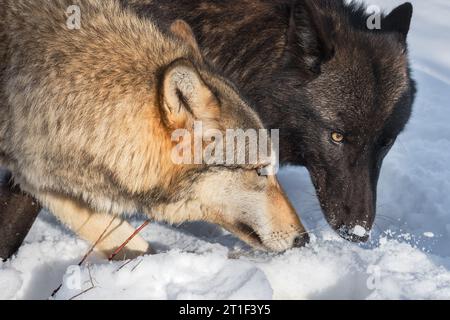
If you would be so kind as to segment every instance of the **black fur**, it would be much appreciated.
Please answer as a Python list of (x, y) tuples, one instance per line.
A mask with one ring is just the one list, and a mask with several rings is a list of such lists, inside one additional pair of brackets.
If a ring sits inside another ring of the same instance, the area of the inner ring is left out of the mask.
[[(393, 10), (391, 14), (382, 16), (382, 30), (369, 30), (366, 23), (368, 18), (365, 7), (358, 4), (345, 4), (343, 0), (197, 0), (123, 0), (124, 5), (132, 7), (143, 16), (154, 16), (165, 24), (180, 18), (190, 23), (206, 56), (221, 70), (241, 87), (257, 110), (268, 128), (281, 128), (281, 156), (283, 164), (305, 165), (311, 174), (322, 208), (329, 223), (345, 237), (357, 241), (368, 239), (354, 236), (349, 231), (358, 224), (371, 230), (375, 218), (377, 183), (383, 159), (410, 118), (415, 94), (415, 84), (411, 78), (408, 63), (406, 41), (412, 15), (412, 5), (407, 3)], [(331, 139), (333, 131), (345, 136), (343, 143), (336, 143)]]
[(0, 233), (1, 237), (0, 246), (0, 262), (10, 258), (18, 250), (33, 224), (40, 210), (40, 207), (37, 202), (31, 197), (21, 192), (18, 187), (14, 186), (11, 182), (9, 177), (3, 177), (3, 173), (0, 169)]

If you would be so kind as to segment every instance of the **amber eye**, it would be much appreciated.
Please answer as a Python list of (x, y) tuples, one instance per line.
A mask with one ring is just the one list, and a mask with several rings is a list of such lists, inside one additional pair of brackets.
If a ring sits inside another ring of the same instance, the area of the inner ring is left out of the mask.
[(338, 143), (343, 143), (345, 139), (344, 135), (338, 132), (333, 132), (331, 136), (331, 137), (333, 141), (333, 142)]
[(268, 176), (266, 171), (264, 170), (267, 169), (267, 166), (264, 167), (260, 168), (259, 167), (256, 171), (259, 177), (263, 177), (267, 178)]

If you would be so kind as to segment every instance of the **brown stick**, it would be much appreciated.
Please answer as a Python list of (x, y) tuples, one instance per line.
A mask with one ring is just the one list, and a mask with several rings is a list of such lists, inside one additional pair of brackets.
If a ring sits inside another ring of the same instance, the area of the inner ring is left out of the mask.
[(137, 229), (136, 230), (121, 246), (109, 257), (109, 261), (111, 261), (127, 246), (129, 242), (141, 232), (150, 222), (150, 220), (147, 220)]
[(92, 290), (96, 288), (93, 286), (89, 288), (80, 293), (69, 299), (69, 301), (75, 300), (76, 299), (87, 293)]
[(81, 266), (87, 259), (90, 255), (95, 249), (97, 245), (101, 242), (116, 218), (117, 217), (113, 217), (111, 221), (103, 232), (90, 249), (85, 255), (78, 265)]

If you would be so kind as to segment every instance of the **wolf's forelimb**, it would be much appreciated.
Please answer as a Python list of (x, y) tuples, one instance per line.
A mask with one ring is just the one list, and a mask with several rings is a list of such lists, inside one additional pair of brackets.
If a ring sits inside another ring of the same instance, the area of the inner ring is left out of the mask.
[[(136, 230), (127, 222), (121, 219), (120, 217), (94, 211), (87, 206), (79, 202), (63, 196), (47, 193), (40, 195), (40, 199), (45, 205), (58, 219), (82, 238), (90, 243), (94, 243), (98, 242), (95, 249), (106, 257), (111, 256)], [(132, 259), (148, 253), (153, 253), (148, 242), (138, 235), (131, 240), (123, 251), (119, 255), (115, 257), (115, 260)], [(109, 228), (102, 239), (98, 241), (103, 232), (104, 234), (105, 228)]]

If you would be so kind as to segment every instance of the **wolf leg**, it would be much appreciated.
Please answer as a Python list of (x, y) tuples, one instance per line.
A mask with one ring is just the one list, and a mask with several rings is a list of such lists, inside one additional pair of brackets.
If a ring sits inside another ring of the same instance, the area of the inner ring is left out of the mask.
[(0, 170), (0, 198), (0, 260), (8, 259), (17, 251), (23, 242), (35, 220), (41, 208), (37, 201), (30, 196), (24, 193), (17, 187), (13, 187), (10, 181), (10, 175), (7, 171)]
[[(46, 194), (39, 197), (52, 213), (63, 223), (76, 233), (82, 238), (93, 244), (97, 242), (103, 233), (104, 235), (101, 241), (97, 244), (95, 249), (108, 257), (126, 241), (136, 230), (131, 225), (119, 217), (115, 217), (109, 214), (99, 213), (92, 210), (83, 204), (66, 197), (50, 194)], [(132, 259), (145, 254), (153, 253), (149, 244), (141, 236), (136, 235), (114, 260)]]

